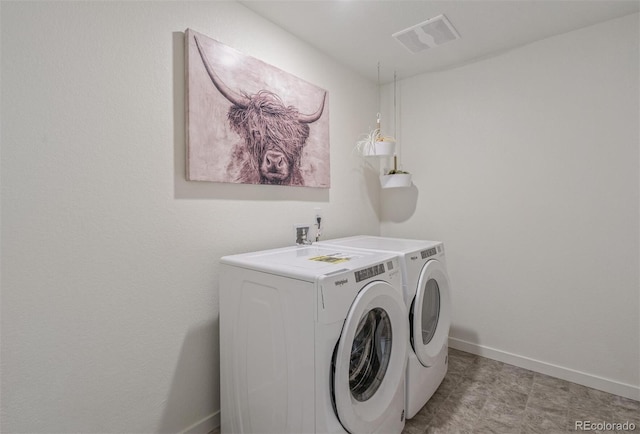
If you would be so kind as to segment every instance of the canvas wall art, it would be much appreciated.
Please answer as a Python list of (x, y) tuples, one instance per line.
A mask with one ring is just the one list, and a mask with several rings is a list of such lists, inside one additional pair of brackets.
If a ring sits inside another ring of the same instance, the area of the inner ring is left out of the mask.
[(187, 176), (188, 180), (230, 183), (263, 184), (325, 188), (330, 187), (329, 144), (329, 96), (327, 91), (260, 60), (244, 54), (200, 33), (188, 29), (185, 33), (186, 38), (187, 114)]

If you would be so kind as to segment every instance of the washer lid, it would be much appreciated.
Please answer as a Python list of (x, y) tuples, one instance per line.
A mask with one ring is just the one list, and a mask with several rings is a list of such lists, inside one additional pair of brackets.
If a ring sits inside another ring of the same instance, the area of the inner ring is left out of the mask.
[(386, 282), (374, 281), (365, 286), (357, 295), (347, 315), (335, 353), (333, 384), (333, 398), (338, 418), (345, 429), (351, 433), (365, 434), (375, 432), (388, 417), (397, 417), (390, 414), (394, 409), (391, 403), (399, 387), (404, 384), (406, 360), (408, 351), (408, 329), (406, 308), (401, 294)]
[(278, 275), (295, 278), (311, 282), (315, 281), (321, 276), (354, 270), (370, 266), (371, 264), (385, 262), (393, 258), (394, 254), (368, 251), (356, 251), (338, 247), (319, 245), (295, 246), (227, 256), (220, 259), (221, 263), (265, 272)]
[(430, 260), (423, 266), (418, 283), (414, 300), (411, 309), (411, 342), (415, 353), (418, 359), (426, 368), (433, 365), (443, 346), (447, 344), (448, 336), (451, 322), (450, 289), (449, 281), (446, 270), (440, 261)]
[(439, 241), (420, 240), (361, 235), (355, 236), (323, 241), (319, 242), (320, 245), (326, 245), (341, 246), (349, 248), (405, 253), (419, 251), (443, 244)]

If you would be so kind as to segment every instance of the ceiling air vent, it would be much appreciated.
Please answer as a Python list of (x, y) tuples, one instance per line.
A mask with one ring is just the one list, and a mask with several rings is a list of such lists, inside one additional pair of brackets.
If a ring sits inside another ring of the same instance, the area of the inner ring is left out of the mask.
[(402, 44), (410, 51), (414, 53), (439, 46), (443, 44), (460, 38), (459, 34), (446, 17), (445, 15), (440, 15), (413, 26), (395, 33), (392, 36)]

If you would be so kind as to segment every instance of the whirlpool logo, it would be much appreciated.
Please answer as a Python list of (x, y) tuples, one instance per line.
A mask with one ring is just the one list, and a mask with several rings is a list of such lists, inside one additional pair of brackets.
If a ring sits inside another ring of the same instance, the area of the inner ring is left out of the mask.
[(346, 279), (342, 279), (335, 282), (335, 286), (340, 286), (344, 285), (348, 283), (348, 279), (344, 278)]

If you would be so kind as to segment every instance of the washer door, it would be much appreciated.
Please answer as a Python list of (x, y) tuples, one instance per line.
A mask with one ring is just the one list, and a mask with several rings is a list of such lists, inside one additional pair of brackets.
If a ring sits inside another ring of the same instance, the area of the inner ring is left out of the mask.
[(426, 367), (432, 366), (441, 350), (447, 343), (451, 321), (450, 308), (450, 288), (448, 276), (442, 263), (437, 260), (429, 260), (424, 266), (421, 272), (415, 297), (412, 304), (410, 313), (411, 343), (414, 351), (420, 363)]
[(391, 404), (401, 383), (404, 382), (408, 345), (408, 329), (406, 308), (401, 294), (386, 282), (377, 281), (368, 284), (358, 294), (349, 311), (334, 353), (333, 397), (336, 414), (343, 427), (350, 433), (366, 434), (374, 432), (388, 416), (392, 408)]

